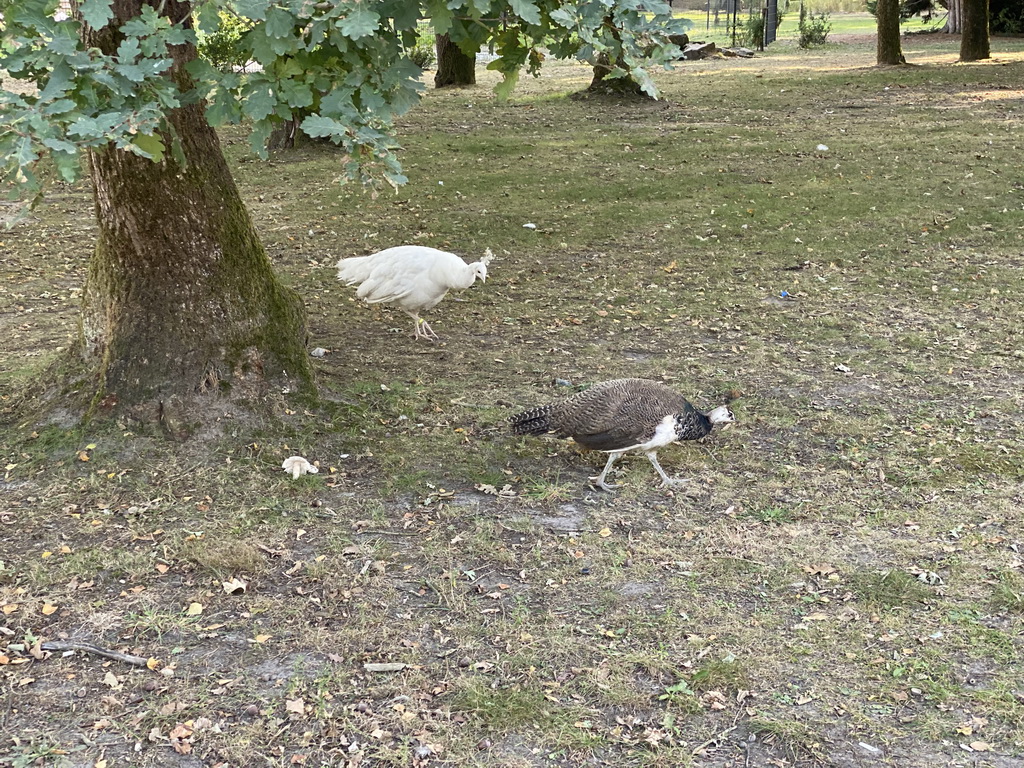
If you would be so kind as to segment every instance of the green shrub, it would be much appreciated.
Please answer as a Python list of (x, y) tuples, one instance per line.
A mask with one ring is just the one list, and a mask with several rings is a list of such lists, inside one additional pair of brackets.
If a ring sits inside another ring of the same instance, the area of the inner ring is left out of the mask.
[(406, 54), (411, 61), (422, 69), (428, 69), (434, 65), (436, 60), (436, 53), (433, 37), (422, 36), (417, 39), (416, 44), (411, 48), (406, 49)]
[(762, 14), (758, 13), (748, 16), (739, 37), (742, 44), (752, 48), (760, 48), (764, 39), (764, 18)]
[(998, 34), (1024, 34), (1024, 4), (1019, 2), (1015, 4), (1008, 1), (1003, 3), (993, 1), (991, 8), (991, 32)]
[(799, 38), (798, 45), (802, 48), (807, 48), (816, 45), (821, 45), (825, 43), (832, 26), (829, 20), (829, 15), (827, 10), (816, 16), (812, 13), (808, 13), (805, 5), (801, 4), (799, 19)]
[(245, 67), (249, 59), (249, 49), (243, 42), (243, 36), (252, 28), (252, 23), (232, 15), (221, 13), (219, 26), (216, 32), (210, 34), (198, 33), (198, 54), (222, 71)]

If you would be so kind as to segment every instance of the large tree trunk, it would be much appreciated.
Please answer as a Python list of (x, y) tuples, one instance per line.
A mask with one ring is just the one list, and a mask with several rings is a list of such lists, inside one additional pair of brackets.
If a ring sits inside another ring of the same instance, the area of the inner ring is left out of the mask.
[[(222, 393), (251, 401), (282, 380), (297, 388), (307, 389), (313, 381), (305, 346), (305, 311), (299, 296), (279, 283), (230, 174), (215, 133), (205, 120), (202, 103), (174, 109), (167, 115), (188, 164), (183, 169), (170, 157), (171, 133), (161, 136), (168, 150), (163, 160), (157, 163), (111, 146), (91, 151), (90, 161), (98, 229), (98, 242), (90, 262), (83, 297), (81, 351), (93, 378), (96, 401), (142, 421), (157, 421), (174, 436), (187, 434), (203, 416), (194, 407)], [(189, 4), (172, 0), (114, 0), (115, 17), (105, 29), (84, 31), (86, 42), (111, 55), (119, 42), (115, 29), (148, 5), (175, 19), (189, 18)], [(197, 55), (191, 45), (176, 47), (169, 76), (187, 86), (184, 65)]]
[(901, 51), (900, 30), (900, 5), (899, 0), (878, 0), (876, 8), (877, 27), (876, 50), (876, 65), (881, 66), (888, 66), (906, 64), (905, 59)]
[(965, 62), (976, 61), (990, 58), (989, 27), (989, 0), (962, 0), (963, 14), (963, 25), (960, 50), (960, 61)]
[(944, 31), (950, 34), (960, 34), (963, 29), (963, 0), (948, 0), (948, 9), (947, 22)]
[(475, 56), (468, 55), (456, 44), (452, 42), (448, 34), (435, 35), (435, 42), (437, 61), (437, 67), (434, 80), (435, 87), (440, 88), (452, 86), (470, 86), (476, 84), (475, 69)]

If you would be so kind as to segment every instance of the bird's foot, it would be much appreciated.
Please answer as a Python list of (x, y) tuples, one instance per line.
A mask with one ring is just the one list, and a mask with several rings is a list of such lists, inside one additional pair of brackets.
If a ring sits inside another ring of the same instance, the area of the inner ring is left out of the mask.
[(418, 339), (422, 338), (432, 342), (436, 342), (439, 341), (439, 337), (425, 320), (420, 319), (417, 323), (415, 328), (414, 339)]
[(682, 485), (690, 482), (690, 478), (665, 478), (659, 486), (659, 488), (674, 487)]
[(607, 492), (612, 492), (620, 487), (620, 484), (610, 484), (604, 481), (601, 476), (595, 476), (589, 478), (593, 485)]

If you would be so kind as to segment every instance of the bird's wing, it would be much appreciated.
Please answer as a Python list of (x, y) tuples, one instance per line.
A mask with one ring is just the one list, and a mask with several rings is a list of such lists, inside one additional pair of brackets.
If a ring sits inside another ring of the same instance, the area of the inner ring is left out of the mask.
[(357, 296), (369, 303), (393, 303), (408, 312), (417, 312), (432, 308), (452, 289), (466, 288), (475, 280), (475, 272), (462, 259), (454, 254), (427, 247), (407, 245), (386, 249), (366, 257), (342, 260), (339, 264), (339, 277), (350, 284), (359, 283)]
[(362, 282), (357, 292), (357, 296), (369, 303), (395, 302), (409, 295), (416, 287), (416, 275), (397, 273), (384, 267), (376, 269)]
[(414, 246), (404, 246), (385, 250), (371, 256), (372, 263), (356, 295), (370, 303), (394, 302), (409, 296), (418, 286), (429, 267), (433, 250)]
[(565, 403), (566, 410), (571, 410), (571, 418), (566, 418), (565, 432), (586, 448), (605, 451), (627, 449), (647, 441), (664, 417), (692, 407), (684, 397), (668, 387), (656, 382), (644, 380), (626, 380), (598, 385), (575, 396)]

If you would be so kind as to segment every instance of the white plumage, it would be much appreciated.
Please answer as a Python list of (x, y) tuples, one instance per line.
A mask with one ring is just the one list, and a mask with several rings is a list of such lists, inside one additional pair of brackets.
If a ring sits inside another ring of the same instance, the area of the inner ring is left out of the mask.
[(457, 255), (429, 247), (405, 245), (391, 248), (366, 256), (342, 259), (338, 263), (338, 279), (349, 285), (358, 284), (357, 296), (368, 303), (392, 303), (414, 318), (414, 338), (438, 339), (427, 322), (420, 317), (420, 313), (433, 307), (440, 302), (449, 290), (462, 290), (472, 285), (476, 279), (486, 280), (488, 264), (494, 256), (488, 248), (480, 261), (468, 264)]

